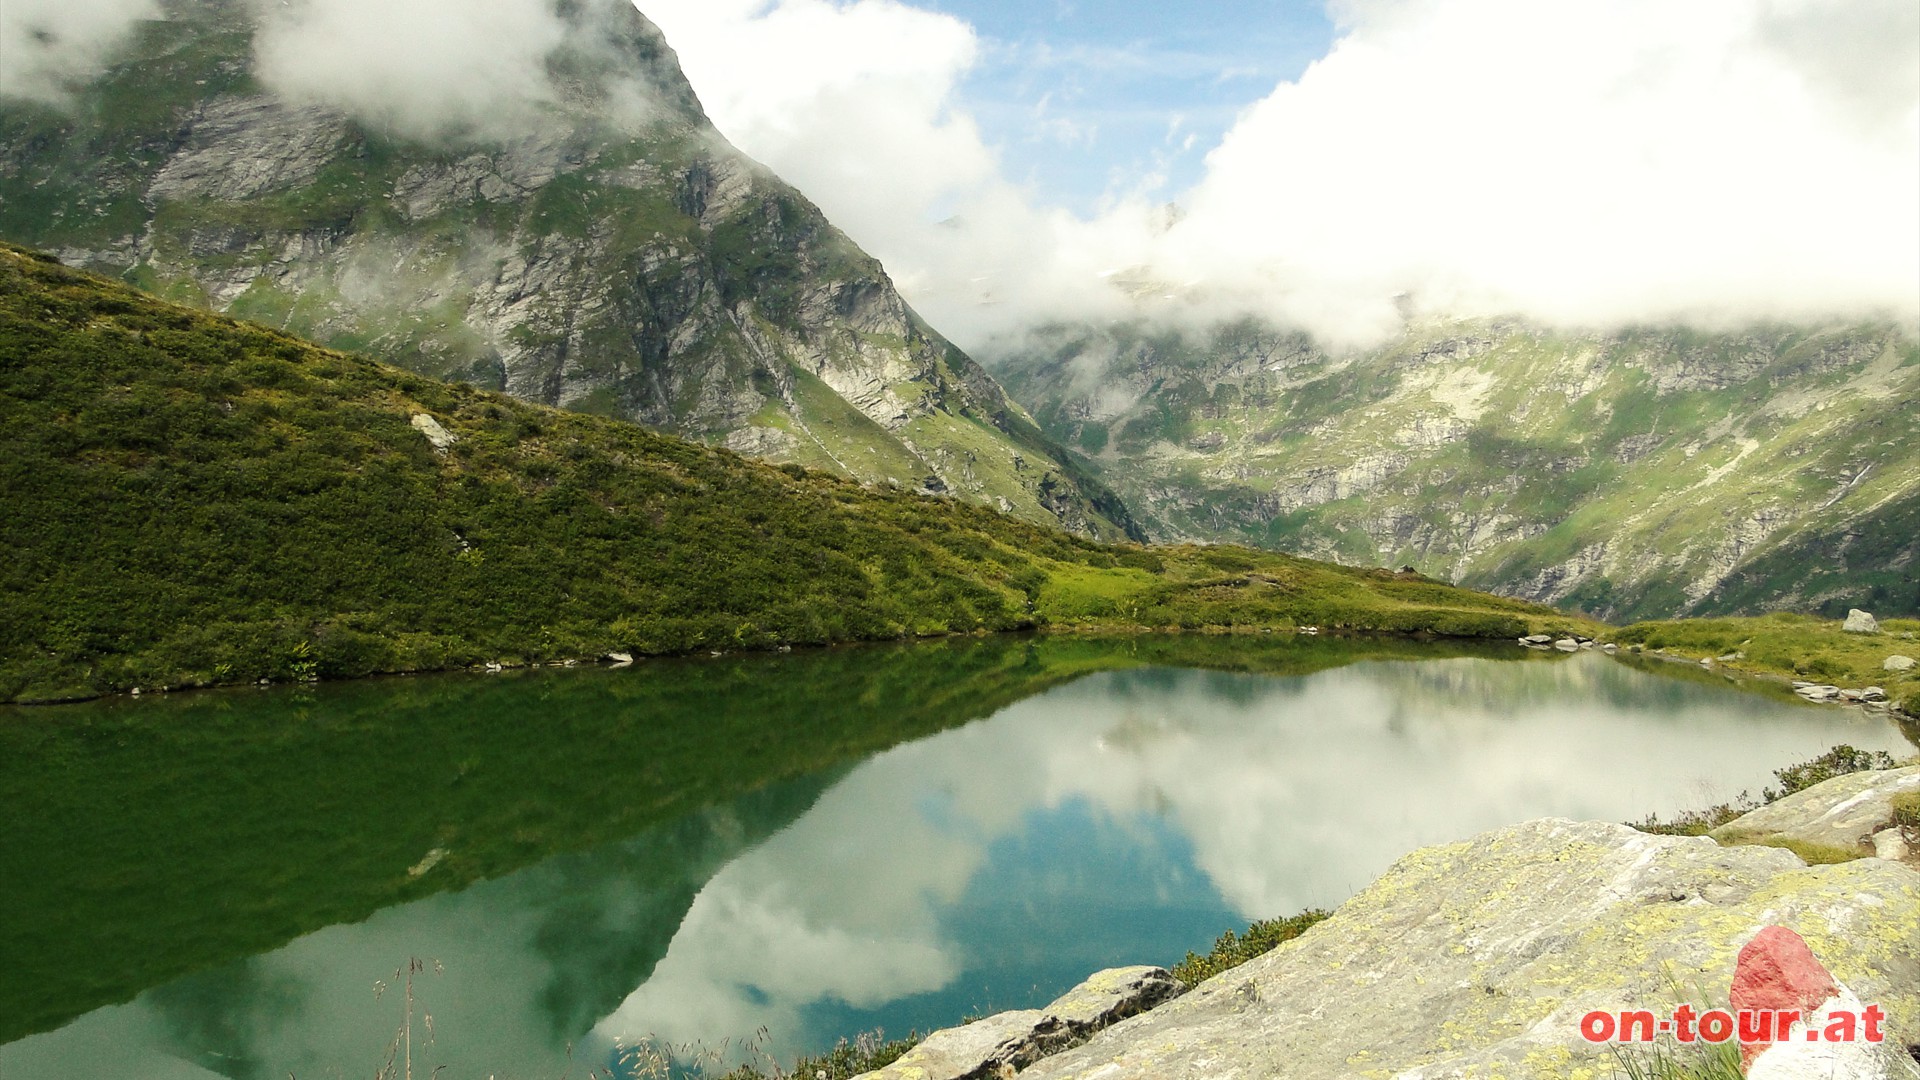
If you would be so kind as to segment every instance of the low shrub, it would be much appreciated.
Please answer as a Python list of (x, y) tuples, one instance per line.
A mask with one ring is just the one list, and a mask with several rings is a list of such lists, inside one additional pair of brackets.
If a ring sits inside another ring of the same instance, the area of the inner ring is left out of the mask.
[(1204, 957), (1190, 951), (1184, 960), (1171, 969), (1171, 973), (1184, 985), (1190, 988), (1222, 972), (1236, 967), (1304, 934), (1309, 929), (1330, 916), (1328, 910), (1312, 909), (1288, 918), (1255, 921), (1240, 935), (1229, 929), (1217, 939), (1211, 951)]

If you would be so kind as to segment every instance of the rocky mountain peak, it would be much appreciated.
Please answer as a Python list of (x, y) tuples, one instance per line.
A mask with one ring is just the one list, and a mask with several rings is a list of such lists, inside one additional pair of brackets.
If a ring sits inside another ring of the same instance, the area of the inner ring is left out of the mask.
[(139, 25), (105, 72), (58, 103), (0, 98), (0, 236), (54, 250), (67, 262), (120, 275), (153, 291), (538, 402), (623, 417), (673, 432), (878, 483), (946, 492), (1099, 536), (1136, 535), (1122, 504), (1048, 441), (988, 374), (914, 316), (883, 270), (797, 192), (715, 132), (660, 31), (626, 0), (570, 0), (528, 5), (520, 41), (478, 58), (440, 41), (408, 55), (335, 16), (327, 0), (265, 5), (218, 0), (168, 0), (163, 19)]

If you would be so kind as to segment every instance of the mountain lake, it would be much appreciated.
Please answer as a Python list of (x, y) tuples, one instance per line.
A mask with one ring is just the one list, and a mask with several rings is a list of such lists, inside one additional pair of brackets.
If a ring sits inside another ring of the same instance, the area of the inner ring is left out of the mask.
[(415, 1076), (553, 1080), (604, 1070), (635, 1077), (648, 1050), (780, 1061), (877, 1028), (895, 1036), (994, 1011), (1039, 1006), (1104, 966), (1174, 962), (1255, 919), (1338, 905), (1410, 850), (1539, 816), (1622, 821), (1700, 807), (1772, 784), (1772, 771), (1843, 744), (1910, 755), (1914, 734), (1881, 715), (1817, 706), (1682, 665), (1532, 653), (1514, 646), (1332, 637), (999, 637), (574, 668), (189, 693), (0, 712), (0, 882), (0, 1079), (371, 1078), (410, 1033)]

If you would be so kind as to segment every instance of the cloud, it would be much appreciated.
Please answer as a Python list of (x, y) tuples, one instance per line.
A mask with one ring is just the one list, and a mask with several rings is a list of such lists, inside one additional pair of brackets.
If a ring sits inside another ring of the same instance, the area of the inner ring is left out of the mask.
[[(1394, 331), (1407, 313), (1516, 314), (1564, 326), (1679, 319), (1702, 323), (1890, 315), (1920, 325), (1920, 10), (1909, 0), (1328, 0), (1341, 32), (1327, 55), (1241, 112), (1171, 216), (1161, 204), (1173, 149), (1143, 145), (1098, 208), (1072, 213), (1061, 198), (1014, 181), (960, 95), (985, 46), (967, 22), (895, 0), (640, 0), (667, 36), (720, 131), (799, 187), (891, 270), (908, 300), (962, 345), (977, 348), (1040, 323), (1149, 314), (1192, 320), (1250, 312), (1303, 327), (1330, 343), (1363, 343)], [(397, 134), (429, 139), (527, 130), (559, 97), (549, 67), (556, 50), (605, 48), (594, 27), (622, 1), (529, 0), (255, 0), (262, 21), (255, 45), (261, 82), (293, 98), (328, 103)], [(47, 100), (98, 70), (156, 0), (10, 0), (0, 7), (0, 91)], [(1062, 154), (1100, 152), (1079, 144), (1099, 113), (1035, 99), (1029, 135)], [(1183, 52), (1098, 53), (1132, 63), (1188, 64)], [(1097, 53), (1068, 45), (1029, 59), (1074, 65)], [(621, 101), (645, 102), (640, 72)]]
[(69, 87), (98, 75), (117, 48), (126, 41), (140, 21), (159, 18), (158, 0), (8, 0), (0, 6), (0, 95), (26, 98), (57, 104), (65, 100)]
[[(1394, 323), (1394, 297), (1406, 293), (1427, 312), (1517, 312), (1559, 324), (1681, 318), (1703, 321), (1894, 312), (1910, 320), (1920, 313), (1920, 216), (1913, 193), (1920, 188), (1920, 92), (1896, 79), (1875, 83), (1809, 77), (1830, 69), (1831, 46), (1782, 31), (1782, 5), (1726, 0), (1676, 6), (1651, 0), (1576, 5), (1515, 0), (1403, 0), (1344, 5), (1351, 29), (1323, 61), (1252, 108), (1209, 158), (1207, 177), (1188, 198), (1190, 214), (1156, 254), (1160, 264), (1269, 301), (1322, 333), (1357, 335)], [(1920, 9), (1862, 2), (1852, 14), (1888, 39), (1920, 40)], [(1920, 80), (1920, 58), (1903, 60)]]
[(553, 98), (544, 60), (566, 37), (566, 25), (543, 0), (417, 0), (396, 4), (383, 0), (302, 0), (285, 3), (260, 3), (261, 18), (255, 41), (256, 71), (263, 83), (293, 100), (319, 102), (339, 107), (377, 126), (412, 136), (432, 137), (520, 120)]
[[(1605, 821), (1680, 810), (1694, 797), (1723, 801), (1777, 763), (1816, 753), (1835, 739), (1834, 718), (1690, 688), (1676, 698), (1657, 679), (1590, 657), (1567, 663), (1503, 663), (1475, 660), (1370, 663), (1293, 679), (1157, 669), (1101, 674), (1012, 705), (990, 718), (876, 755), (853, 770), (798, 820), (727, 865), (702, 889), (653, 974), (597, 1030), (610, 1042), (654, 1034), (675, 1042), (769, 1029), (776, 1046), (802, 1043), (811, 1007), (830, 1001), (865, 1010), (906, 996), (948, 990), (988, 963), (983, 941), (956, 927), (950, 913), (973, 902), (995, 859), (1061, 840), (1048, 822), (1070, 805), (1144, 838), (1162, 821), (1185, 842), (1153, 852), (1140, 845), (1130, 892), (1116, 896), (1102, 875), (1056, 879), (1057, 893), (1015, 899), (1109, 913), (1153, 906), (1153, 891), (1192, 868), (1241, 920), (1340, 904), (1410, 850), (1545, 815)], [(1900, 735), (1885, 723), (1857, 716), (1845, 737), (1874, 748), (1899, 745)], [(1391, 798), (1354, 799), (1356, 776)], [(1725, 752), (1732, 731), (1744, 732), (1737, 754)]]
[(970, 26), (954, 18), (887, 0), (832, 3), (827, 0), (642, 0), (642, 10), (661, 27), (720, 132), (820, 203), (827, 216), (885, 264), (917, 308), (949, 335), (976, 340), (1011, 322), (1042, 318), (1073, 296), (1080, 307), (1111, 299), (1097, 275), (1116, 258), (1134, 258), (1139, 252), (1110, 253), (1104, 246), (1122, 234), (1081, 221), (1004, 178), (999, 160), (971, 116), (956, 104), (958, 84), (979, 58), (981, 42)]
[(1123, 196), (1092, 215), (1067, 214), (1044, 194), (1010, 183), (956, 93), (979, 48), (969, 26), (896, 2), (642, 0), (667, 33), (722, 132), (802, 188), (895, 274), (909, 301), (970, 348), (1048, 319), (1104, 318), (1138, 309), (1131, 292), (1155, 296), (1154, 312), (1211, 317), (1246, 310), (1305, 327), (1327, 342), (1366, 342), (1395, 330), (1405, 313), (1516, 314), (1559, 325), (1875, 316), (1920, 320), (1920, 12), (1909, 0), (1617, 0), (1582, 4), (1533, 0), (1332, 0), (1342, 33), (1327, 55), (1247, 109), (1208, 158), (1204, 179), (1178, 199), (1185, 212), (1171, 228), (1143, 195)]

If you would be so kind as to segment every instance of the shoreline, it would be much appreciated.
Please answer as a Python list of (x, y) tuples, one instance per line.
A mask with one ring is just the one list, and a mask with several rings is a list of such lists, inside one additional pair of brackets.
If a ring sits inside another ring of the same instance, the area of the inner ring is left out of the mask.
[(1321, 627), (1229, 625), (1190, 627), (1152, 627), (1135, 624), (1082, 624), (1074, 623), (899, 637), (877, 638), (717, 650), (698, 648), (681, 651), (631, 655), (631, 660), (618, 661), (611, 654), (540, 661), (505, 660), (489, 663), (372, 672), (350, 677), (193, 683), (134, 688), (0, 702), (0, 708), (35, 709), (82, 704), (109, 699), (165, 696), (202, 691), (228, 691), (342, 684), (418, 676), (523, 672), (551, 668), (565, 669), (585, 667), (620, 669), (655, 660), (701, 660), (743, 656), (767, 657), (848, 648), (973, 639), (1012, 638), (1043, 635), (1128, 637), (1133, 636), (1180, 635), (1365, 639), (1374, 638), (1399, 641), (1511, 643), (1506, 636), (1450, 635), (1427, 631), (1403, 631)]

